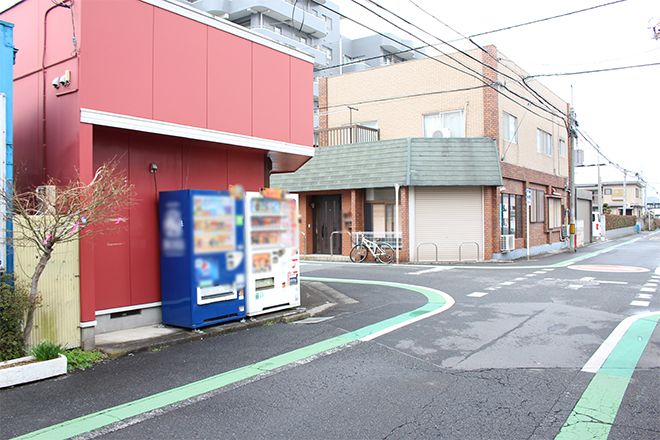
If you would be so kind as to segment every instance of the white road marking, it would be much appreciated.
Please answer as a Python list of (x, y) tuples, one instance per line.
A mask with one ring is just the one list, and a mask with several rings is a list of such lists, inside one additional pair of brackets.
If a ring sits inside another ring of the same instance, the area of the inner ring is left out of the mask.
[(654, 293), (658, 290), (655, 288), (641, 288), (640, 291), (643, 292), (649, 292)]
[(415, 272), (411, 272), (405, 274), (409, 275), (417, 275), (429, 273), (439, 272), (454, 269), (451, 267), (434, 267), (436, 268), (422, 270)]
[(573, 290), (577, 290), (585, 286), (581, 285), (570, 285), (566, 287)]
[(536, 271), (533, 273), (538, 274), (544, 274), (547, 272), (543, 271)]
[(493, 287), (488, 287), (486, 288), (485, 289), (485, 290), (489, 290), (493, 291), (497, 289)]
[(621, 322), (586, 363), (581, 371), (592, 373), (597, 373), (605, 361), (633, 323), (639, 319), (642, 319), (656, 314), (659, 312), (650, 312), (628, 317)]
[(650, 283), (646, 283), (645, 282), (644, 287), (656, 287), (659, 285), (656, 283), (652, 283), (648, 282)]
[(533, 274), (527, 274), (526, 277), (534, 277), (537, 275)]
[(519, 277), (514, 279), (516, 281), (521, 281), (527, 279), (523, 277)]
[(648, 307), (650, 303), (649, 301), (633, 301), (629, 304), (632, 306), (635, 306)]
[(486, 292), (474, 292), (469, 294), (466, 296), (473, 297), (482, 297), (489, 294)]
[(627, 285), (628, 283), (628, 282), (610, 281), (596, 280), (597, 283), (602, 284), (610, 284)]
[(596, 277), (584, 277), (579, 280), (579, 281), (584, 282), (588, 282), (596, 279), (594, 278)]
[(641, 299), (646, 299), (650, 300), (654, 297), (653, 296), (652, 294), (641, 294), (641, 293), (636, 295), (636, 298)]
[(500, 283), (502, 285), (506, 285), (506, 286), (515, 284), (515, 282), (509, 281)]

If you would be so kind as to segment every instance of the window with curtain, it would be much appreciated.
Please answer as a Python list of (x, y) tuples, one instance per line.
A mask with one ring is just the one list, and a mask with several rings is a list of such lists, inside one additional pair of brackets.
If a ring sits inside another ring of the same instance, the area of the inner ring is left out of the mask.
[(503, 140), (508, 142), (517, 143), (517, 118), (505, 112), (503, 114)]
[(530, 222), (533, 223), (540, 222), (540, 223), (544, 222), (545, 217), (544, 202), (544, 192), (540, 190), (532, 190), (532, 194), (530, 210)]
[(548, 218), (549, 222), (548, 227), (550, 229), (557, 228), (561, 227), (562, 223), (562, 210), (561, 199), (555, 198), (548, 198), (548, 209), (549, 213)]
[(548, 156), (552, 156), (552, 135), (542, 130), (537, 129), (537, 152)]
[(423, 117), (424, 131), (424, 137), (440, 137), (434, 134), (442, 131), (442, 129), (449, 129), (450, 133), (450, 137), (464, 137), (465, 135), (464, 130), (463, 111), (450, 111), (452, 112), (447, 112), (424, 115)]

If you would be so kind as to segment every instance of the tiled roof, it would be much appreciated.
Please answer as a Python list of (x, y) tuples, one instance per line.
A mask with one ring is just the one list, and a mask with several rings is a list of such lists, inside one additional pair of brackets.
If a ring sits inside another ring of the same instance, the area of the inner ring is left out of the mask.
[(292, 192), (388, 187), (397, 183), (402, 186), (491, 186), (502, 185), (501, 169), (495, 141), (489, 138), (406, 138), (365, 143), (342, 145), (316, 148), (314, 157), (294, 173), (275, 174), (271, 176), (271, 187), (285, 189)]

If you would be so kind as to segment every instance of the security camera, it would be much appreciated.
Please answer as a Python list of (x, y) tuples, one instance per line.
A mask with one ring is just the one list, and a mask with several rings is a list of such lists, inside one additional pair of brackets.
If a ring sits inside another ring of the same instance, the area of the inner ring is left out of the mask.
[(53, 79), (52, 84), (55, 89), (59, 89), (60, 85), (60, 81), (59, 77), (57, 77)]
[(59, 79), (59, 83), (63, 86), (68, 86), (70, 83), (70, 72), (69, 70), (65, 70), (65, 72)]

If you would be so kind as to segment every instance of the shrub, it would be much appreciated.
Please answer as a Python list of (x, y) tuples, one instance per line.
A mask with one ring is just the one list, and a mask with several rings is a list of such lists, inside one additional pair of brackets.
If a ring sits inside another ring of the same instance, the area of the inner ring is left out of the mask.
[(13, 274), (0, 274), (0, 361), (4, 361), (21, 357), (26, 355), (24, 347), (24, 325), (26, 316), (28, 311), (32, 305), (29, 287), (24, 283), (14, 279)]
[(619, 215), (605, 214), (606, 226), (606, 230), (608, 231), (637, 225), (637, 217), (630, 215), (623, 216)]
[(53, 343), (49, 341), (45, 341), (37, 344), (30, 349), (30, 354), (36, 358), (40, 361), (44, 361), (53, 359), (57, 358), (59, 353), (60, 353), (65, 349), (62, 345)]

